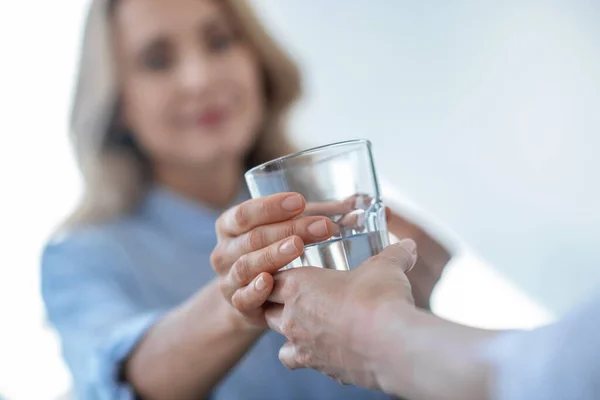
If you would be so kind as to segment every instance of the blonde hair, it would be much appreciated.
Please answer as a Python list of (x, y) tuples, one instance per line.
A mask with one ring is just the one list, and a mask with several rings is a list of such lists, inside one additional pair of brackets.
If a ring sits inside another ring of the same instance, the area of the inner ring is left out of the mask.
[[(92, 224), (116, 218), (135, 209), (144, 196), (146, 187), (152, 178), (149, 164), (129, 135), (124, 135), (116, 120), (119, 110), (118, 100), (119, 96), (110, 33), (110, 13), (117, 0), (93, 0), (89, 12), (82, 46), (79, 73), (71, 119), (71, 138), (77, 162), (83, 176), (84, 192), (79, 205), (62, 226), (66, 228)], [(291, 105), (301, 96), (300, 72), (294, 62), (267, 32), (247, 0), (219, 0), (227, 9), (242, 35), (257, 55), (262, 68), (266, 101), (265, 119), (258, 137), (247, 158), (247, 168), (290, 153), (294, 150), (285, 133), (286, 116)]]

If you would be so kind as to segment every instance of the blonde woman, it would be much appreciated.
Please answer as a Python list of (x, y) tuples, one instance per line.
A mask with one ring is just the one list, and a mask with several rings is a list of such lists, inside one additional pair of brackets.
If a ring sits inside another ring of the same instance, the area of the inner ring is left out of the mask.
[[(72, 121), (73, 143), (86, 187), (81, 204), (44, 251), (42, 263), (42, 291), (48, 314), (62, 341), (64, 357), (73, 375), (77, 399), (201, 399), (387, 399), (383, 393), (343, 386), (311, 370), (289, 372), (278, 362), (278, 351), (286, 339), (267, 329), (262, 308), (273, 287), (273, 273), (300, 254), (304, 244), (322, 240), (331, 234), (331, 222), (323, 217), (297, 217), (305, 207), (304, 198), (290, 192), (255, 201), (248, 200), (241, 176), (246, 168), (293, 151), (284, 134), (287, 111), (300, 94), (300, 79), (295, 65), (267, 34), (245, 0), (97, 0), (92, 3), (86, 29)], [(423, 277), (415, 277), (415, 294), (426, 302), (448, 254), (420, 230), (396, 217), (390, 226), (402, 235), (419, 236), (445, 254), (442, 261), (421, 268)]]

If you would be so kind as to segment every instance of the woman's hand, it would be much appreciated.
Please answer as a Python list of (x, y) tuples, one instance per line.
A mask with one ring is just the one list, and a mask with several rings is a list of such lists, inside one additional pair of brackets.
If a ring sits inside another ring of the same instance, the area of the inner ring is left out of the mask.
[(312, 216), (299, 216), (305, 211), (306, 203), (301, 195), (294, 193), (280, 193), (271, 196), (247, 201), (224, 212), (218, 220), (216, 226), (218, 244), (211, 255), (211, 264), (219, 277), (221, 292), (229, 303), (239, 311), (253, 327), (267, 328), (262, 307), (273, 289), (273, 274), (301, 255), (304, 245), (327, 240), (332, 234), (336, 225), (326, 217)]

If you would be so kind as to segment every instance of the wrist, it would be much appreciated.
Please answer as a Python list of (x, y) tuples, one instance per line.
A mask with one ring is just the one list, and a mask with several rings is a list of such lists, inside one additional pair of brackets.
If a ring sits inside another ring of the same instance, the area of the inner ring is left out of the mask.
[[(221, 328), (224, 333), (230, 333), (236, 335), (259, 336), (266, 330), (263, 328), (251, 323), (247, 318), (231, 305), (221, 293), (218, 282), (215, 279), (210, 291), (217, 302), (213, 306), (214, 314), (221, 316), (217, 319), (220, 321)], [(204, 301), (201, 299), (196, 299), (200, 302)]]
[(386, 393), (402, 396), (406, 385), (405, 380), (411, 373), (402, 362), (408, 344), (405, 337), (410, 335), (411, 327), (415, 318), (416, 309), (412, 304), (405, 302), (391, 302), (383, 305), (376, 311), (371, 329), (371, 334), (369, 338), (370, 349), (369, 359), (372, 365), (371, 369), (379, 388)]
[(442, 399), (451, 398), (474, 399), (488, 399), (488, 390), (491, 368), (482, 350), (484, 344), (498, 333), (459, 325), (442, 319), (423, 311), (404, 305), (383, 310), (378, 324), (380, 349), (374, 362), (374, 373), (381, 389), (386, 392), (409, 398), (431, 398)]
[(262, 326), (252, 322), (232, 306), (227, 304), (228, 309), (227, 312), (227, 316), (231, 330), (242, 334), (255, 335), (260, 335), (266, 331), (266, 328)]

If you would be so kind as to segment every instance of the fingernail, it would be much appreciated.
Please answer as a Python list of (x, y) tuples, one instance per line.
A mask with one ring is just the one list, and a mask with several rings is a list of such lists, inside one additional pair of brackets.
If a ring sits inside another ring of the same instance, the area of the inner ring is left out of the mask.
[(280, 246), (279, 251), (283, 254), (287, 255), (291, 255), (297, 253), (298, 250), (295, 243), (295, 239), (293, 238), (288, 240), (287, 240)]
[(400, 240), (399, 244), (410, 253), (414, 255), (418, 254), (417, 253), (417, 248), (416, 244), (413, 240), (409, 239), (405, 239), (401, 241)]
[(288, 342), (281, 347), (278, 354), (279, 358), (282, 362), (288, 361), (288, 363), (290, 359), (294, 359), (295, 355), (295, 348)]
[(255, 285), (254, 285), (256, 290), (261, 291), (265, 290), (267, 288), (267, 284), (262, 275), (255, 281)]
[(319, 220), (309, 225), (307, 229), (309, 233), (315, 237), (324, 237), (328, 235), (329, 234), (328, 227), (326, 220)]
[(288, 197), (283, 200), (282, 204), (281, 204), (283, 209), (289, 212), (297, 211), (298, 210), (302, 208), (303, 202), (302, 198), (299, 194), (295, 194), (293, 195)]

